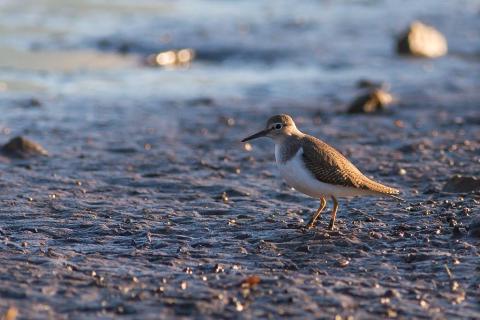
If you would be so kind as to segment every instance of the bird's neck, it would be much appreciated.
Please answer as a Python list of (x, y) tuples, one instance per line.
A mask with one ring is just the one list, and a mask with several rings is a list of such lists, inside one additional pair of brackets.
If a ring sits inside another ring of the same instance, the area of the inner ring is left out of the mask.
[(301, 139), (303, 138), (304, 134), (298, 131), (299, 134), (296, 133), (291, 135), (285, 135), (275, 140), (275, 157), (277, 163), (284, 163), (292, 159), (296, 155), (302, 144)]

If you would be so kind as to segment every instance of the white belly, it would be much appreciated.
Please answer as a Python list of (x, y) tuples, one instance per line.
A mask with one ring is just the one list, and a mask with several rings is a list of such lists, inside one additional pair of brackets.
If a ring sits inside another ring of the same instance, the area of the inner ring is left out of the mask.
[(318, 181), (306, 168), (302, 160), (302, 149), (300, 148), (296, 155), (289, 160), (283, 163), (279, 162), (278, 148), (276, 145), (275, 150), (276, 162), (282, 177), (284, 178), (288, 185), (294, 188), (298, 191), (315, 198), (328, 197), (328, 196), (343, 197), (362, 195), (369, 193), (364, 190), (355, 188), (332, 185)]

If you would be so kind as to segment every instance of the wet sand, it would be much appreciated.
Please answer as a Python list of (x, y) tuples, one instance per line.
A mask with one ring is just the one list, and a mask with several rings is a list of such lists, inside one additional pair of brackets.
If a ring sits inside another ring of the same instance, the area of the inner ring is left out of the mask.
[[(76, 2), (45, 25), (43, 36), (3, 37), (0, 46), (29, 55), (25, 64), (0, 65), (0, 108), (0, 144), (20, 134), (42, 144), (50, 156), (18, 159), (0, 155), (0, 249), (0, 312), (12, 307), (18, 308), (18, 319), (58, 319), (257, 318), (366, 319), (386, 317), (397, 318), (471, 319), (480, 318), (479, 238), (471, 233), (470, 224), (478, 217), (480, 193), (446, 193), (441, 190), (453, 175), (480, 176), (480, 83), (478, 6), (467, 0), (463, 6), (426, 1), (423, 10), (410, 2), (390, 17), (391, 25), (374, 18), (396, 6), (390, 2), (358, 3), (351, 5), (305, 2), (290, 14), (286, 3), (264, 7), (247, 2), (240, 5), (233, 28), (226, 18), (205, 22), (190, 12), (195, 6), (166, 6), (146, 1), (137, 10), (125, 5), (104, 8), (100, 2), (84, 6)], [(277, 174), (271, 142), (258, 140), (247, 149), (239, 140), (261, 128), (270, 114), (289, 112), (303, 130), (337, 147), (368, 175), (402, 190), (405, 203), (379, 198), (341, 199), (336, 231), (327, 231), (328, 213), (323, 215), (317, 229), (302, 233), (301, 229), (319, 203), (288, 188)], [(439, 27), (449, 38), (450, 54), (436, 61), (399, 58), (393, 51), (394, 33), (414, 18), (423, 18)], [(348, 103), (358, 92), (355, 83), (362, 78), (388, 82), (398, 100), (386, 113), (362, 115), (345, 114)], [(190, 67), (175, 69), (151, 68), (140, 63), (145, 56), (167, 48), (193, 47), (199, 54)], [(59, 7), (57, 2), (49, 0), (45, 10), (32, 6), (26, 14), (12, 2), (4, 5), (5, 24), (16, 23), (0, 30), (28, 30), (30, 22)], [(86, 18), (104, 16), (102, 36), (82, 19), (69, 16), (69, 11), (80, 7)], [(212, 3), (200, 12), (207, 17), (223, 17), (233, 6), (221, 0), (214, 11)], [(63, 68), (53, 62), (48, 52), (62, 54)], [(168, 32), (173, 40), (165, 44), (156, 40)], [(245, 36), (231, 39), (228, 27)], [(58, 37), (70, 25), (74, 25), (71, 35)], [(356, 10), (364, 15), (348, 21), (347, 17)], [(325, 10), (316, 21), (312, 8)], [(87, 63), (93, 53), (105, 59)], [(128, 18), (129, 29), (118, 23)], [(128, 52), (117, 52), (128, 42)], [(466, 35), (461, 42), (455, 34)]]

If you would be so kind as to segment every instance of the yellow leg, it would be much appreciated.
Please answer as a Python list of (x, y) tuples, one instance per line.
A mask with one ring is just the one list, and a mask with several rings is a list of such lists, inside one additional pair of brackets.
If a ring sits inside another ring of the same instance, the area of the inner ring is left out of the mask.
[(318, 209), (314, 215), (312, 217), (306, 227), (308, 229), (310, 229), (314, 227), (316, 221), (325, 207), (327, 202), (325, 198), (321, 196), (320, 201), (320, 205)]
[(337, 200), (333, 195), (332, 198), (334, 205), (332, 210), (331, 219), (329, 225), (329, 229), (332, 230), (333, 230), (336, 217), (336, 215), (338, 208), (338, 202)]

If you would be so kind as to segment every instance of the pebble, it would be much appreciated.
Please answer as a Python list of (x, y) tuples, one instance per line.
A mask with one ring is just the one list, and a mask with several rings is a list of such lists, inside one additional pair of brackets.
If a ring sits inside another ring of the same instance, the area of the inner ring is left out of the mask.
[(397, 42), (397, 53), (402, 54), (420, 57), (435, 58), (445, 55), (448, 51), (446, 38), (437, 30), (433, 27), (422, 23), (418, 21), (413, 22), (399, 38)]
[(39, 144), (21, 136), (17, 136), (9, 141), (1, 148), (1, 152), (10, 157), (17, 158), (28, 158), (38, 156), (48, 156), (48, 152)]
[(385, 110), (386, 106), (392, 103), (394, 99), (392, 95), (386, 91), (381, 89), (373, 89), (359, 96), (353, 100), (348, 109), (347, 113), (353, 114), (356, 113), (371, 113), (380, 111)]

